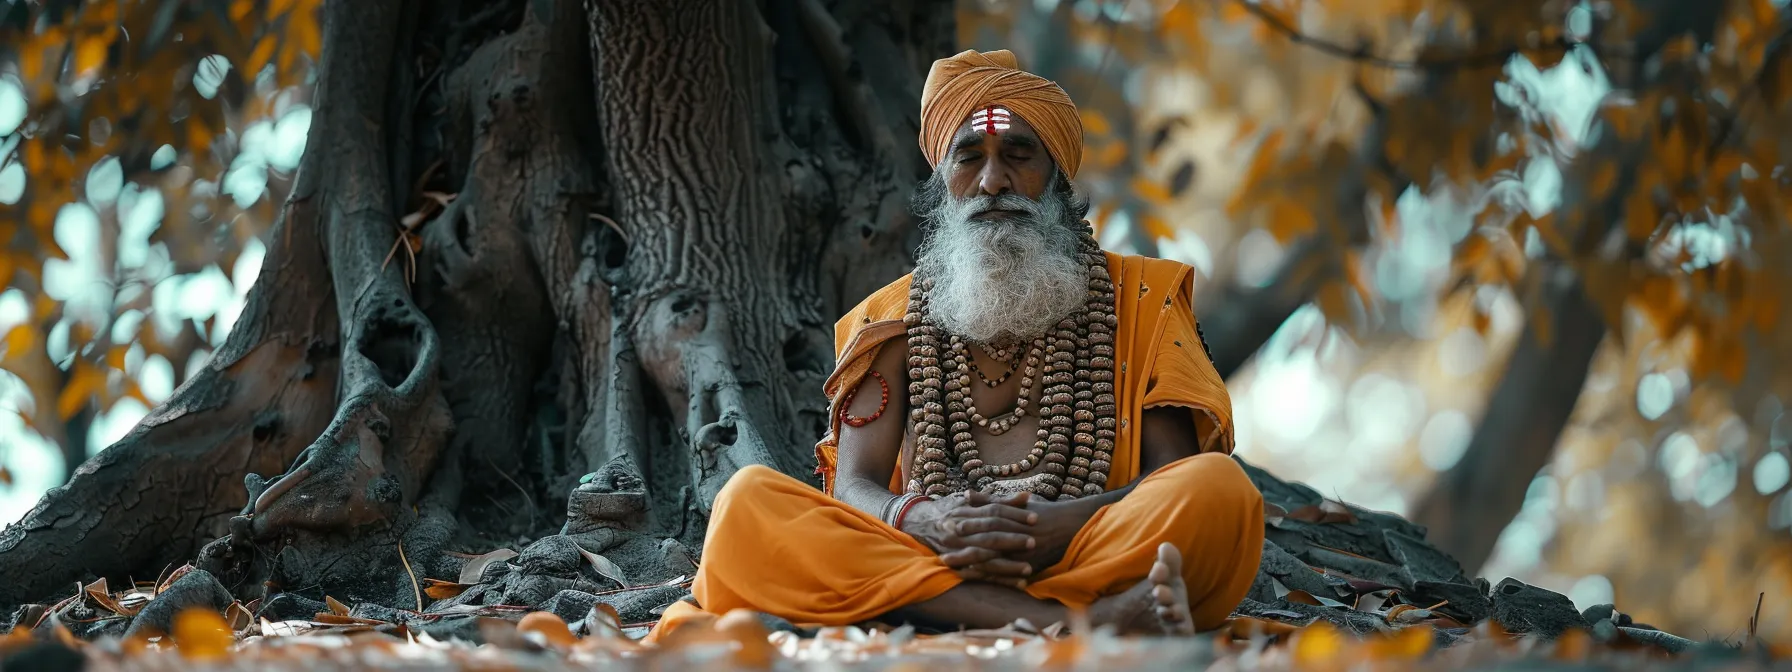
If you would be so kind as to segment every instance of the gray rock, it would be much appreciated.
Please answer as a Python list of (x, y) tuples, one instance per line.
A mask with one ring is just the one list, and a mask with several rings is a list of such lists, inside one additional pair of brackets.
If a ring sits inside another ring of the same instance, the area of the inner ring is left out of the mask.
[(543, 538), (525, 547), (513, 561), (521, 571), (527, 574), (541, 576), (551, 576), (569, 579), (577, 578), (581, 569), (586, 563), (578, 545), (573, 540), (561, 535), (552, 535)]
[(1571, 628), (1584, 628), (1589, 626), (1582, 614), (1567, 597), (1558, 593), (1526, 584), (1508, 577), (1495, 586), (1492, 596), (1492, 617), (1509, 632), (1538, 635), (1546, 639), (1553, 639)]
[(538, 609), (553, 613), (566, 622), (571, 623), (585, 617), (594, 604), (598, 603), (598, 597), (590, 593), (574, 590), (562, 590), (545, 602), (539, 605)]
[(159, 595), (148, 603), (133, 619), (126, 636), (141, 634), (170, 632), (175, 614), (190, 608), (208, 608), (221, 612), (233, 602), (233, 598), (211, 573), (196, 568), (184, 574)]
[(277, 622), (289, 620), (310, 620), (315, 614), (328, 610), (323, 602), (314, 600), (292, 593), (279, 593), (264, 599), (256, 616), (271, 622)]

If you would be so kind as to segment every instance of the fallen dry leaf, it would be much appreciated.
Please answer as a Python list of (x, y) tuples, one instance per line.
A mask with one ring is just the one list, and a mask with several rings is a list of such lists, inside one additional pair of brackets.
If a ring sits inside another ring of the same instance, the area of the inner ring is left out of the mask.
[(329, 613), (344, 617), (348, 616), (351, 612), (350, 608), (334, 598), (326, 594), (325, 603)]
[(549, 645), (562, 648), (574, 646), (579, 641), (561, 618), (552, 612), (536, 611), (525, 615), (517, 624), (517, 631), (526, 636), (532, 634), (537, 635)]
[(6, 635), (0, 635), (0, 657), (31, 644), (33, 640), (30, 629), (23, 627), (14, 627)]
[(1423, 626), (1417, 626), (1399, 629), (1368, 640), (1368, 655), (1375, 660), (1408, 660), (1420, 658), (1430, 651), (1435, 640), (1435, 635), (1431, 628)]
[(423, 591), (425, 595), (435, 600), (447, 599), (457, 596), (471, 586), (463, 584), (425, 578)]
[(191, 608), (182, 611), (176, 615), (173, 625), (173, 638), (182, 656), (189, 660), (218, 660), (224, 658), (234, 640), (233, 632), (222, 616), (214, 611), (202, 608)]
[(579, 551), (599, 574), (618, 583), (620, 587), (627, 588), (631, 586), (621, 568), (605, 556), (585, 550), (581, 547)]
[(1249, 617), (1236, 617), (1229, 620), (1221, 630), (1222, 637), (1228, 636), (1233, 638), (1249, 640), (1257, 636), (1276, 637), (1290, 635), (1300, 630), (1299, 626), (1281, 622)]
[(1319, 524), (1331, 524), (1338, 523), (1345, 524), (1357, 522), (1357, 518), (1347, 507), (1340, 503), (1332, 500), (1323, 500), (1321, 504), (1304, 506), (1287, 513), (1284, 518)]
[(1297, 666), (1310, 666), (1331, 661), (1343, 652), (1345, 645), (1345, 637), (1342, 633), (1325, 621), (1318, 621), (1295, 634), (1292, 640), (1292, 655)]
[(733, 640), (738, 646), (734, 653), (733, 662), (738, 666), (750, 669), (767, 669), (771, 666), (778, 652), (769, 641), (769, 632), (754, 612), (743, 609), (735, 609), (725, 614), (715, 622), (715, 630)]
[(111, 596), (106, 578), (102, 577), (95, 582), (84, 587), (83, 592), (100, 606), (116, 614), (133, 615), (130, 613), (125, 613), (125, 609)]
[(250, 626), (254, 621), (253, 613), (239, 601), (233, 601), (225, 611), (225, 620), (232, 631), (240, 631)]
[(169, 586), (194, 568), (190, 563), (179, 567), (174, 570), (164, 579), (158, 583), (154, 595), (158, 595), (167, 590)]
[(504, 561), (519, 556), (516, 551), (509, 549), (498, 549), (470, 559), (467, 564), (462, 567), (458, 580), (459, 584), (475, 584), (479, 583), (480, 578), (487, 566), (494, 562)]

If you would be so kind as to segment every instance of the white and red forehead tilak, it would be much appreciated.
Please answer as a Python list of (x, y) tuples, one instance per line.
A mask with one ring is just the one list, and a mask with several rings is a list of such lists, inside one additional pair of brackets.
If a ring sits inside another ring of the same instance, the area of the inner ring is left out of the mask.
[(988, 106), (975, 112), (971, 118), (972, 127), (993, 136), (1000, 131), (1007, 131), (1011, 128), (1012, 114), (1008, 109), (997, 106)]

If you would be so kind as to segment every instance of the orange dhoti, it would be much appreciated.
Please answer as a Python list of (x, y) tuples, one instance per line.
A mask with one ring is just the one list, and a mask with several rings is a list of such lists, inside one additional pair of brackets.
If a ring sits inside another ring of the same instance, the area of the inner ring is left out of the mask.
[[(711, 514), (702, 561), (692, 589), (699, 607), (680, 601), (667, 610), (651, 637), (657, 639), (674, 629), (709, 620), (738, 608), (775, 615), (797, 624), (831, 626), (871, 621), (899, 608), (939, 596), (963, 582), (930, 548), (907, 534), (800, 481), (762, 466), (741, 469), (717, 496)], [(1100, 509), (1075, 536), (1062, 560), (1028, 585), (1027, 594), (1080, 609), (1101, 597), (1122, 592), (1146, 579), (1160, 542), (1172, 543), (1181, 551), (1191, 613), (1197, 630), (1217, 628), (1247, 593), (1257, 572), (1264, 537), (1262, 497), (1241, 467), (1227, 455), (1209, 453), (1190, 456), (1154, 471), (1120, 501)]]

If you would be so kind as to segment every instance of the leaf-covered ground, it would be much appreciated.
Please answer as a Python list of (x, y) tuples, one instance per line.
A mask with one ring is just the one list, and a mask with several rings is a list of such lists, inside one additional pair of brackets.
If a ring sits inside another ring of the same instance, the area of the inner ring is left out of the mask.
[(996, 670), (1043, 669), (1136, 670), (1179, 669), (1236, 670), (1253, 669), (1655, 669), (1710, 670), (1783, 669), (1792, 659), (1792, 649), (1750, 642), (1737, 646), (1709, 644), (1675, 655), (1646, 643), (1623, 639), (1602, 643), (1586, 631), (1575, 630), (1553, 641), (1510, 635), (1489, 622), (1444, 645), (1429, 625), (1411, 626), (1368, 637), (1355, 637), (1322, 622), (1305, 628), (1241, 617), (1214, 633), (1183, 639), (1116, 637), (1101, 631), (1079, 637), (1050, 627), (1045, 634), (1013, 629), (921, 636), (908, 629), (829, 628), (810, 633), (769, 630), (760, 619), (744, 612), (726, 617), (712, 630), (688, 631), (658, 646), (640, 644), (644, 629), (620, 626), (601, 609), (570, 625), (552, 613), (496, 609), (477, 615), (476, 644), (460, 637), (441, 639), (405, 625), (343, 616), (335, 603), (314, 618), (274, 623), (263, 620), (235, 628), (218, 612), (196, 609), (178, 614), (168, 635), (139, 634), (83, 643), (58, 624), (43, 638), (22, 627), (0, 639), (0, 669), (113, 670), (211, 669), (274, 670), (411, 669), (522, 670), (618, 669)]
[[(164, 579), (114, 591), (101, 579), (61, 603), (21, 611), (18, 626), (0, 638), (0, 670), (78, 670), (241, 669), (245, 670), (428, 669), (507, 670), (620, 669), (1008, 670), (1030, 669), (1151, 670), (1162, 669), (1662, 669), (1707, 670), (1784, 669), (1792, 664), (1792, 647), (1769, 645), (1749, 635), (1741, 641), (1698, 643), (1612, 623), (1623, 618), (1616, 612), (1590, 627), (1571, 627), (1554, 636), (1513, 633), (1490, 618), (1473, 627), (1437, 627), (1447, 617), (1402, 618), (1414, 610), (1358, 604), (1347, 623), (1360, 627), (1369, 619), (1380, 619), (1367, 635), (1277, 609), (1258, 617), (1237, 615), (1219, 630), (1190, 638), (1121, 637), (1060, 624), (1038, 629), (1024, 622), (1003, 629), (936, 634), (880, 626), (807, 629), (744, 611), (726, 615), (711, 628), (686, 628), (654, 646), (641, 643), (652, 623), (626, 624), (607, 602), (594, 602), (572, 622), (551, 611), (523, 607), (458, 605), (429, 613), (343, 603), (326, 597), (322, 612), (278, 615), (284, 606), (229, 601), (222, 609), (189, 606), (171, 614), (159, 606), (207, 599), (203, 594), (181, 595), (186, 586), (213, 584), (205, 572), (183, 568)], [(639, 591), (668, 588), (657, 584), (624, 590)], [(682, 577), (669, 587), (688, 586)]]
[(102, 578), (53, 604), (27, 605), (10, 616), (11, 633), (0, 637), (0, 669), (74, 669), (78, 660), (94, 670), (188, 669), (203, 660), (225, 669), (729, 669), (773, 666), (782, 669), (1176, 669), (1428, 669), (1643, 668), (1711, 670), (1792, 668), (1792, 646), (1771, 646), (1756, 639), (1754, 624), (1738, 641), (1697, 642), (1657, 630), (1606, 604), (1579, 611), (1565, 596), (1508, 579), (1497, 584), (1466, 577), (1458, 563), (1425, 542), (1425, 530), (1395, 516), (1343, 504), (1244, 464), (1266, 501), (1266, 543), (1257, 581), (1228, 624), (1214, 633), (1178, 640), (1115, 636), (1060, 624), (1042, 628), (1022, 622), (1003, 630), (923, 635), (906, 628), (802, 628), (779, 619), (742, 612), (723, 617), (714, 629), (686, 629), (656, 646), (640, 643), (665, 604), (688, 593), (688, 575), (661, 582), (631, 583), (615, 563), (553, 534), (523, 549), (532, 558), (558, 552), (590, 577), (622, 587), (614, 590), (562, 590), (532, 607), (512, 602), (520, 593), (499, 589), (492, 576), (528, 582), (530, 564), (510, 548), (468, 555), (456, 581), (416, 577), (416, 610), (278, 594), (267, 600), (237, 601), (210, 573), (186, 565), (154, 580), (115, 588)]

